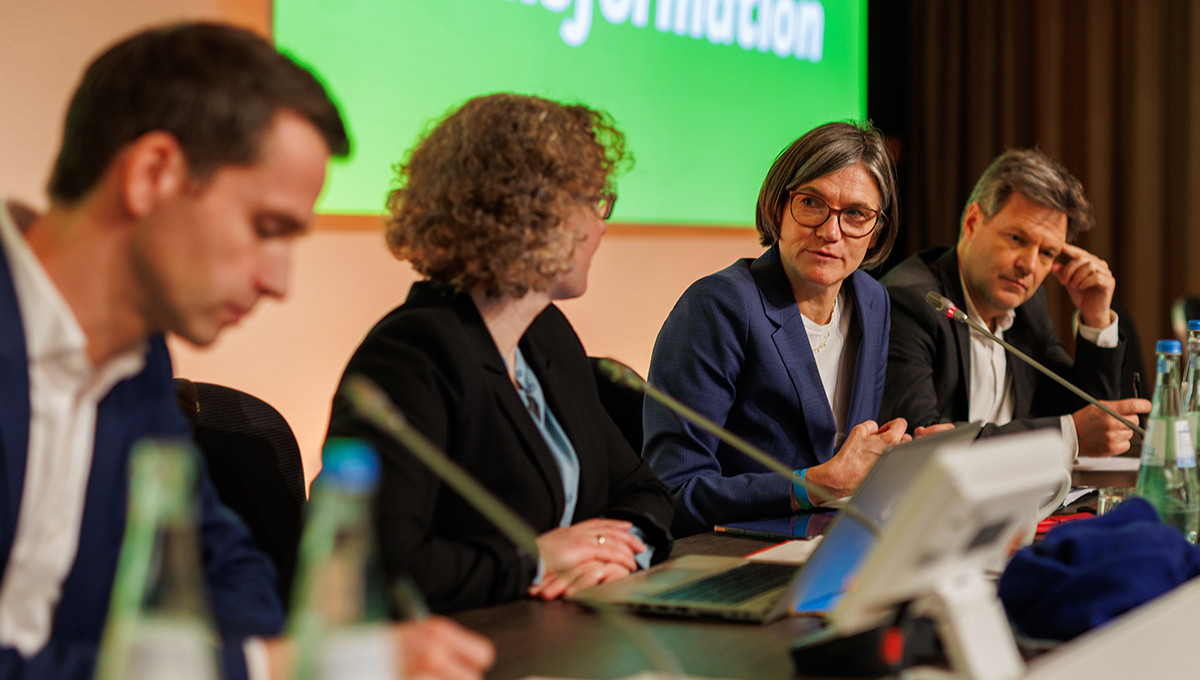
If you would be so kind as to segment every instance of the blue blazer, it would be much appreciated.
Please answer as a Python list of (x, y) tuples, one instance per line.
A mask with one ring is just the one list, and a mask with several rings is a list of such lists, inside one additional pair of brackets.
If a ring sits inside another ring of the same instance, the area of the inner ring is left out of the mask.
[[(685, 292), (662, 327), (654, 346), (648, 382), (752, 443), (795, 470), (825, 462), (835, 454), (836, 425), (808, 341), (808, 335), (775, 246), (755, 260), (742, 259), (726, 269), (697, 281)], [(713, 524), (792, 514), (790, 483), (722, 443), (716, 437), (684, 422), (649, 398), (644, 405), (644, 455), (676, 500), (674, 531), (679, 536), (710, 530)], [(884, 386), (891, 307), (885, 289), (869, 275), (857, 270), (844, 282), (855, 302), (850, 334), (859, 341), (846, 428), (877, 417)]]
[[(64, 585), (47, 646), (32, 658), (24, 659), (12, 648), (0, 647), (0, 678), (74, 679), (90, 680), (106, 618), (126, 521), (128, 453), (135, 442), (147, 436), (187, 437), (191, 434), (174, 400), (170, 359), (163, 336), (152, 337), (145, 370), (115, 386), (98, 407), (94, 455), (87, 487), (78, 554)], [(204, 473), (198, 504), (199, 532), (211, 607), (216, 625), (227, 643), (223, 658), (226, 679), (246, 677), (239, 641), (247, 636), (279, 634), (283, 619), (272, 566), (256, 547), (242, 522), (220, 503)], [(30, 421), (28, 362), (22, 324), (6, 256), (0, 248), (0, 579), (6, 569), (13, 545), (24, 484)]]

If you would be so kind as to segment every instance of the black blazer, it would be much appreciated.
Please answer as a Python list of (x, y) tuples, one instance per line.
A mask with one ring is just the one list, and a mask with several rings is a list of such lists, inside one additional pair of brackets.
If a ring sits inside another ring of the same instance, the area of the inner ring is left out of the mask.
[[(384, 389), (413, 425), (520, 515), (539, 533), (557, 528), (564, 509), (563, 483), (551, 453), (509, 379), (506, 367), (471, 299), (434, 283), (416, 283), (405, 304), (389, 313), (369, 333), (351, 359), (342, 377), (362, 373)], [(524, 554), (400, 446), (376, 432), (353, 414), (341, 395), (334, 398), (329, 437), (365, 437), (378, 447), (384, 464), (377, 504), (377, 525), (385, 573), (390, 580), (402, 574), (411, 575), (435, 611), (447, 612), (522, 598), (536, 573), (536, 556)], [(548, 405), (576, 449), (582, 467), (574, 522), (600, 516), (633, 521), (656, 548), (656, 562), (669, 554), (672, 504), (668, 491), (629, 446), (600, 403), (593, 373), (583, 348), (566, 318), (553, 304), (537, 317), (520, 342), (521, 351), (540, 382)]]
[[(941, 293), (965, 310), (966, 303), (960, 280), (956, 251), (952, 248), (928, 250), (908, 258), (881, 279), (892, 299), (892, 321), (886, 382), (880, 414), (881, 421), (900, 416), (906, 418), (910, 428), (938, 423), (963, 422), (969, 418), (969, 392), (970, 346), (968, 326), (951, 321), (928, 305), (924, 297), (931, 290)], [(1026, 302), (1016, 309), (1014, 322), (1003, 338), (1098, 399), (1119, 399), (1121, 366), (1126, 352), (1123, 338), (1116, 348), (1103, 348), (1077, 337), (1075, 361), (1071, 357), (1057, 335), (1048, 314), (1045, 291), (1041, 288)], [(987, 425), (981, 436), (1045, 427), (1060, 427), (1059, 417), (1083, 407), (1085, 402), (1010, 354), (1006, 364), (1014, 384), (1014, 421), (1004, 426)]]

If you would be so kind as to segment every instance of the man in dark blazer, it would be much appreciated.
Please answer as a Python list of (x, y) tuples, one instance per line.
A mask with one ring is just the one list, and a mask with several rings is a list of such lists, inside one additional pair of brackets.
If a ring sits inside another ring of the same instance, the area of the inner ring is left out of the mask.
[[(1117, 420), (1090, 406), (966, 325), (953, 322), (927, 304), (925, 295), (932, 290), (949, 298), (971, 317), (1098, 399), (1117, 399), (1125, 345), (1117, 330), (1117, 316), (1110, 308), (1116, 282), (1104, 261), (1070, 243), (1093, 223), (1091, 209), (1079, 183), (1066, 169), (1036, 150), (1015, 150), (997, 157), (977, 182), (962, 214), (960, 238), (954, 249), (935, 249), (911, 256), (883, 277), (893, 308), (887, 376), (880, 417), (905, 417), (917, 434), (932, 424), (974, 421), (987, 423), (983, 436), (1041, 427), (1060, 427), (1066, 443), (1081, 455), (1112, 455), (1127, 450), (1132, 432)], [(1079, 331), (1074, 360), (1058, 338), (1048, 314), (1042, 281), (1051, 273), (1064, 285), (1077, 310)], [(1148, 412), (1150, 403), (1140, 398), (1108, 402), (1122, 416)]]
[[(316, 79), (250, 32), (212, 24), (183, 24), (145, 31), (113, 46), (90, 65), (70, 105), (62, 147), (49, 185), (50, 209), (21, 231), (5, 208), (0, 217), (0, 678), (92, 678), (126, 523), (129, 449), (143, 437), (187, 437), (188, 429), (175, 404), (165, 331), (206, 346), (264, 296), (279, 297), (286, 292), (291, 240), (307, 229), (331, 153), (344, 154), (349, 144), (338, 111)], [(246, 677), (242, 640), (280, 634), (283, 621), (272, 569), (235, 516), (223, 508), (203, 475), (196, 512), (210, 610), (224, 642), (224, 678)], [(258, 673), (280, 672), (276, 657), (290, 653), (286, 644), (275, 641), (254, 646)], [(491, 655), (488, 643), (471, 638), (463, 643), (484, 660), (464, 665), (476, 671)], [(444, 639), (451, 623), (439, 622), (433, 636)], [(400, 632), (401, 644), (415, 634)]]

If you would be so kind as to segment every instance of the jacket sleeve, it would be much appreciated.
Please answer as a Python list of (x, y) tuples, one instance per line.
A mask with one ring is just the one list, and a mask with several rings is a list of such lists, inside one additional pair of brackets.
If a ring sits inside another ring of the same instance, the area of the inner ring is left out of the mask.
[[(665, 322), (654, 345), (648, 382), (723, 427), (737, 404), (749, 333), (749, 309), (744, 296), (733, 286), (708, 277), (697, 282), (686, 291)], [(644, 456), (672, 493), (676, 503), (675, 530), (678, 536), (710, 530), (715, 523), (769, 516), (785, 516), (792, 513), (788, 481), (771, 472), (745, 472), (727, 475), (718, 456), (719, 438), (683, 419), (650, 398), (644, 405)]]

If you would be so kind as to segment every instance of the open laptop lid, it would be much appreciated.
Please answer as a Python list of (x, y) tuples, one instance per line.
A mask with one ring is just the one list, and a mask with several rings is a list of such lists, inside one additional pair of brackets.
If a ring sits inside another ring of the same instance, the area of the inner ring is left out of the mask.
[[(877, 540), (877, 535), (847, 513), (839, 513), (823, 539), (789, 588), (782, 600), (792, 614), (825, 614), (832, 610)], [(886, 523), (896, 505), (912, 487), (924, 467), (937, 451), (946, 447), (966, 447), (978, 435), (981, 425), (965, 424), (948, 431), (889, 448), (878, 460), (849, 501), (880, 527)]]

